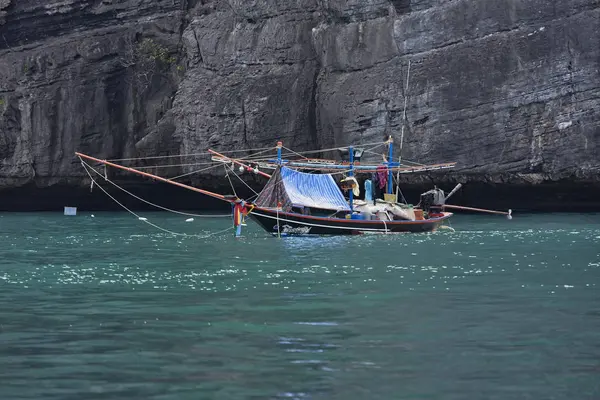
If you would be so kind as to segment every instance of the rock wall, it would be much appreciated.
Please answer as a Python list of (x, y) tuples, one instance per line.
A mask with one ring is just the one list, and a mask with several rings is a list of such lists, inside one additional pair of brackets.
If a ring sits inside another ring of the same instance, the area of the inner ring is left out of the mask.
[[(398, 148), (402, 132), (405, 94), (408, 99), (402, 158), (422, 163), (455, 161), (459, 164), (451, 174), (404, 175), (403, 182), (417, 192), (434, 180), (449, 187), (458, 180), (478, 189), (462, 200), (484, 206), (500, 195), (508, 202), (526, 189), (533, 209), (555, 193), (555, 206), (574, 196), (582, 203), (600, 208), (600, 104), (600, 0), (503, 0), (483, 2), (472, 0), (193, 0), (0, 0), (0, 186), (18, 198), (18, 188), (76, 187), (87, 184), (73, 152), (77, 150), (104, 158), (122, 158), (161, 154), (198, 153), (209, 147), (226, 150), (272, 146), (280, 138), (288, 148), (303, 150), (382, 141), (392, 135)], [(191, 182), (215, 188), (224, 182), (220, 171), (217, 176), (195, 175)], [(168, 172), (191, 173), (196, 166), (181, 166)], [(411, 78), (405, 91), (409, 61)]]
[(108, 158), (137, 156), (135, 144), (145, 136), (172, 106), (172, 99), (178, 84), (177, 73), (164, 69), (143, 81), (143, 71), (138, 71), (132, 66), (136, 41), (141, 37), (148, 38), (175, 55), (179, 54), (185, 14), (182, 1), (118, 0), (53, 0), (41, 2), (37, 0), (3, 0), (4, 17), (0, 32), (0, 187), (9, 188), (32, 184), (43, 187), (59, 184), (78, 184), (83, 176), (81, 167), (73, 155), (77, 150)]

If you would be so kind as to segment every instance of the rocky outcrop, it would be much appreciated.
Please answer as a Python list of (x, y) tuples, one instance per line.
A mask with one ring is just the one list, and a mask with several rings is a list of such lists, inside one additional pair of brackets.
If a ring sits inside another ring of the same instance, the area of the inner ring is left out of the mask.
[[(0, 1), (0, 188), (24, 187), (31, 194), (35, 187), (75, 187), (85, 182), (82, 169), (72, 155), (77, 150), (110, 159), (162, 154), (199, 153), (210, 147), (227, 150), (270, 146), (280, 139), (289, 147), (300, 150), (379, 142), (392, 135), (398, 148), (404, 124), (403, 159), (424, 163), (456, 161), (458, 166), (451, 174), (405, 175), (404, 184), (417, 192), (433, 181), (449, 185), (461, 180), (478, 189), (462, 200), (482, 206), (503, 193), (506, 199), (526, 189), (533, 200), (541, 193), (566, 193), (556, 204), (575, 196), (586, 204), (594, 203), (600, 183), (600, 49), (600, 3), (596, 0), (501, 0), (487, 3), (470, 0), (157, 0), (53, 0), (42, 3), (34, 0)], [(194, 183), (215, 187), (223, 181), (219, 172), (219, 179), (206, 174), (191, 175)], [(182, 166), (169, 172), (193, 173), (195, 166)], [(405, 124), (403, 118), (405, 95), (408, 100)], [(410, 78), (407, 92), (405, 86), (410, 61)]]

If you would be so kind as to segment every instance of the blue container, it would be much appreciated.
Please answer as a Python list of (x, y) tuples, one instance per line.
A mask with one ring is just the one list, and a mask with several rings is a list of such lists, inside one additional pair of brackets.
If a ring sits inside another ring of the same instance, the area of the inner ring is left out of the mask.
[(366, 217), (362, 214), (352, 214), (351, 217), (351, 219), (358, 220), (364, 220), (365, 218)]

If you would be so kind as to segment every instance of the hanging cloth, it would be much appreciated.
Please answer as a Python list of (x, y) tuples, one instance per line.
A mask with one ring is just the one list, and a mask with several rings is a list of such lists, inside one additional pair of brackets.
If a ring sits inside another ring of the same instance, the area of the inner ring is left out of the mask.
[(380, 189), (384, 189), (386, 187), (388, 178), (388, 176), (387, 178), (388, 172), (386, 167), (382, 165), (381, 165), (377, 167), (377, 174), (379, 187)]
[(237, 200), (233, 205), (233, 219), (234, 227), (240, 226), (243, 222), (243, 217), (248, 215), (254, 207), (252, 204), (249, 208), (243, 200)]
[(372, 182), (370, 179), (366, 179), (364, 183), (365, 197), (365, 201), (372, 203), (373, 201), (373, 187)]

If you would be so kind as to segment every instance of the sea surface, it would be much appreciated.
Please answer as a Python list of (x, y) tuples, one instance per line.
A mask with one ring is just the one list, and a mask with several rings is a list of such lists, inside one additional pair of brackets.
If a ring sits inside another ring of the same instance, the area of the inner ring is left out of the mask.
[[(510, 221), (501, 216), (454, 215), (451, 227), (432, 234), (375, 235), (344, 237), (273, 238), (249, 220), (243, 238), (234, 239), (230, 218), (209, 218), (159, 213), (141, 213), (147, 222), (125, 213), (80, 213), (72, 218), (58, 213), (0, 214), (0, 399), (86, 399), (168, 400), (191, 399), (457, 399), (600, 399), (600, 214), (565, 214), (517, 215)], [(178, 236), (162, 231), (146, 222), (170, 231), (200, 236)]]

